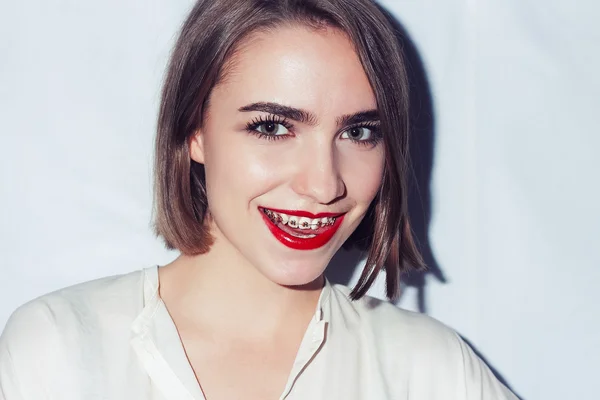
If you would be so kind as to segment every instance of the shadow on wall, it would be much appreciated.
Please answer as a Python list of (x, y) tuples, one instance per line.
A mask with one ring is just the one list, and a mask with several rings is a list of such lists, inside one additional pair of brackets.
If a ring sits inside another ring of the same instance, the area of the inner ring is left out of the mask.
[[(414, 287), (417, 291), (417, 304), (420, 312), (428, 313), (426, 290), (428, 275), (442, 283), (448, 283), (445, 276), (434, 256), (429, 242), (429, 229), (431, 217), (431, 198), (430, 187), (433, 164), (434, 140), (434, 112), (430, 88), (422, 60), (412, 40), (400, 22), (383, 7), (379, 6), (396, 30), (398, 39), (403, 47), (410, 88), (410, 122), (411, 126), (410, 151), (412, 175), (408, 177), (409, 189), (409, 213), (414, 236), (427, 266), (425, 271), (413, 271), (402, 276), (402, 287)], [(364, 260), (365, 254), (356, 249), (348, 250), (341, 249), (330, 262), (327, 271), (328, 279), (333, 283), (349, 284), (357, 266)], [(503, 377), (473, 345), (470, 341), (463, 337), (479, 357), (486, 363), (497, 379), (514, 392)]]

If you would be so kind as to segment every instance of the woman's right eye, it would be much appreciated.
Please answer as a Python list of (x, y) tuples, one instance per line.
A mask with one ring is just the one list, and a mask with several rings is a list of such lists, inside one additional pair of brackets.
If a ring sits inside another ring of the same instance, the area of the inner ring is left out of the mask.
[(269, 116), (262, 116), (255, 119), (247, 124), (246, 129), (248, 133), (255, 135), (262, 139), (273, 140), (284, 139), (294, 135), (290, 131), (293, 127), (285, 118), (275, 115), (271, 115)]
[(254, 127), (254, 130), (264, 135), (275, 136), (285, 135), (289, 133), (289, 131), (283, 124), (275, 122), (271, 122), (267, 122), (261, 123)]

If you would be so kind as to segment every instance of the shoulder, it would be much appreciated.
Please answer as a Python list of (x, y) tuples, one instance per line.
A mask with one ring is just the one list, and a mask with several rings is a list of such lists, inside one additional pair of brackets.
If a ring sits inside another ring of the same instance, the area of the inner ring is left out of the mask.
[(411, 386), (416, 398), (476, 399), (483, 393), (485, 399), (518, 400), (503, 384), (499, 382), (488, 367), (473, 351), (455, 331), (441, 322), (427, 315), (402, 309), (388, 302), (367, 296), (355, 301), (349, 300), (350, 289), (340, 285), (335, 285), (332, 290), (338, 312), (345, 314), (345, 319), (352, 321), (353, 331), (358, 332), (364, 345), (372, 349), (371, 353), (377, 357), (377, 363), (383, 366), (383, 373), (390, 381), (397, 382), (399, 378), (407, 379), (406, 384)]
[(458, 337), (456, 332), (441, 322), (425, 314), (414, 312), (399, 308), (390, 302), (366, 296), (354, 301), (349, 299), (350, 288), (340, 285), (334, 285), (332, 291), (340, 308), (344, 312), (354, 314), (358, 324), (364, 329), (371, 331), (377, 340), (387, 344), (398, 346), (409, 344), (412, 349), (421, 347), (428, 350), (437, 349), (437, 350), (455, 348)]
[(7, 323), (6, 329), (16, 329), (38, 324), (51, 324), (58, 325), (71, 319), (76, 319), (80, 322), (84, 322), (90, 318), (100, 318), (107, 316), (118, 318), (126, 315), (142, 303), (143, 297), (143, 271), (136, 271), (128, 274), (106, 277), (86, 282), (64, 288), (37, 298), (21, 306), (12, 314)]
[(335, 314), (342, 315), (346, 323), (346, 334), (353, 336), (355, 341), (359, 341), (362, 347), (369, 348), (370, 352), (385, 371), (405, 371), (405, 374), (415, 377), (426, 371), (429, 376), (447, 376), (458, 369), (462, 360), (461, 340), (457, 333), (441, 322), (427, 315), (402, 309), (389, 302), (366, 296), (354, 301), (349, 299), (350, 289), (340, 285), (335, 285), (332, 291)]
[(93, 360), (106, 359), (106, 351), (113, 348), (124, 349), (128, 341), (131, 323), (143, 307), (143, 271), (138, 271), (129, 274), (98, 279), (69, 287), (44, 295), (21, 306), (11, 315), (0, 337), (0, 395), (4, 390), (9, 398), (35, 398), (45, 390), (63, 385), (68, 386), (69, 380)]
[(46, 345), (55, 345), (54, 341), (79, 335), (109, 326), (117, 327), (130, 324), (143, 305), (143, 270), (123, 275), (107, 277), (75, 285), (44, 295), (21, 306), (10, 317), (0, 338), (0, 351), (10, 348), (14, 352), (26, 348), (39, 347), (44, 341)]

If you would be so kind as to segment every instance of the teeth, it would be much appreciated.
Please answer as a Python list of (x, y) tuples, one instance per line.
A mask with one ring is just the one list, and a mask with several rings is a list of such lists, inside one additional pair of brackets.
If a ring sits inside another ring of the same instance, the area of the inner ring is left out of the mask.
[(284, 214), (279, 214), (281, 218), (281, 223), (285, 225), (286, 224), (287, 224), (289, 220), (289, 216), (288, 216)]
[(299, 228), (302, 229), (310, 229), (311, 227), (312, 220), (310, 218), (302, 217), (299, 220)]
[(287, 224), (289, 226), (293, 228), (297, 228), (299, 223), (298, 217), (294, 216), (289, 216), (289, 218)]
[(289, 226), (293, 228), (298, 228), (304, 230), (316, 230), (320, 227), (330, 226), (334, 224), (336, 219), (335, 217), (327, 217), (312, 219), (305, 217), (301, 217), (293, 216), (275, 212), (268, 209), (264, 209), (265, 214), (274, 222)]
[(311, 229), (314, 230), (318, 229), (321, 220), (319, 219), (312, 219), (310, 225)]

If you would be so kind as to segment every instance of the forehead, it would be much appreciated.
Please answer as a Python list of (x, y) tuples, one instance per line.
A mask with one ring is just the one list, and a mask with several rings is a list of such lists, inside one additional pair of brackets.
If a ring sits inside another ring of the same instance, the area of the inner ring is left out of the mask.
[(214, 89), (211, 99), (212, 106), (217, 106), (221, 102), (239, 106), (256, 102), (275, 102), (312, 111), (321, 119), (330, 116), (334, 118), (340, 115), (376, 108), (375, 96), (352, 43), (344, 33), (334, 28), (315, 29), (302, 26), (286, 26), (255, 34), (246, 40), (229, 62), (231, 66), (224, 81)]

